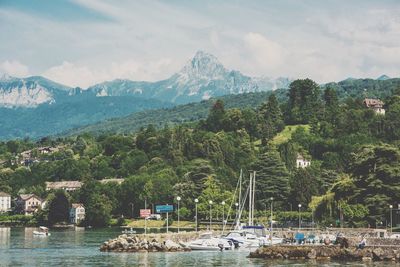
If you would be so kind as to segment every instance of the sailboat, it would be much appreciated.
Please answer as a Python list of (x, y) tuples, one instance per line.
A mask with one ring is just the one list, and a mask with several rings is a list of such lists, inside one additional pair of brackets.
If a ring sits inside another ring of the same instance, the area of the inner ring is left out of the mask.
[[(239, 180), (235, 191), (239, 190), (239, 202), (237, 216), (234, 230), (230, 231), (222, 237), (233, 242), (236, 248), (242, 247), (247, 248), (256, 248), (260, 246), (269, 245), (273, 245), (278, 244), (283, 242), (283, 238), (272, 237), (272, 220), (271, 223), (271, 235), (266, 235), (265, 231), (265, 227), (262, 225), (254, 225), (254, 213), (255, 199), (256, 173), (254, 170), (250, 175), (250, 179), (249, 183), (244, 200), (242, 201), (241, 197), (242, 189), (242, 175), (243, 173), (241, 169)], [(249, 211), (248, 226), (241, 226), (240, 220), (244, 207), (247, 197), (249, 197)], [(223, 227), (223, 233), (225, 229), (225, 223)]]

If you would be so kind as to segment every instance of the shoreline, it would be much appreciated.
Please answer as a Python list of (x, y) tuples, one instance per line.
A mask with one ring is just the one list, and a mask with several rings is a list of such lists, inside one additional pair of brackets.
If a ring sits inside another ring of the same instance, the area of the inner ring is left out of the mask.
[(342, 248), (338, 245), (289, 245), (281, 244), (283, 245), (266, 246), (259, 248), (255, 251), (249, 253), (248, 258), (262, 258), (268, 260), (282, 259), (293, 260), (318, 260), (325, 261), (329, 260), (338, 261), (357, 261), (361, 262), (366, 261), (383, 261), (400, 262), (400, 245), (379, 245), (367, 246), (361, 249), (354, 246), (347, 248)]

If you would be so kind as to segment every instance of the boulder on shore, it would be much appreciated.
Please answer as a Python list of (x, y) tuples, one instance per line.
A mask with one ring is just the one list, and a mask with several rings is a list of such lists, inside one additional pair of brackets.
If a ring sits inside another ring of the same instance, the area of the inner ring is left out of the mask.
[(186, 251), (190, 251), (190, 249), (181, 246), (173, 241), (168, 239), (164, 241), (159, 241), (154, 238), (151, 241), (145, 238), (142, 238), (138, 235), (129, 235), (123, 234), (114, 239), (109, 240), (104, 242), (100, 247), (100, 251), (105, 252), (171, 252)]
[(292, 245), (278, 245), (276, 246), (267, 246), (259, 248), (255, 251), (250, 253), (249, 257), (252, 258), (278, 259), (282, 258), (289, 259), (326, 259), (352, 261), (393, 261), (400, 262), (400, 248), (398, 247), (387, 246), (375, 247), (365, 247), (363, 250), (355, 247), (345, 248), (341, 248), (340, 246), (328, 245), (314, 246), (316, 245), (300, 245), (296, 246)]

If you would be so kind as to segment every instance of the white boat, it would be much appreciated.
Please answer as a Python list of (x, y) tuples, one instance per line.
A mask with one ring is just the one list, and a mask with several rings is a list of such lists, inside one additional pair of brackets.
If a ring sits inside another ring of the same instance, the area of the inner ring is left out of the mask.
[(137, 233), (132, 227), (128, 229), (125, 229), (121, 232), (124, 234), (136, 234)]
[(198, 239), (192, 241), (185, 245), (191, 249), (194, 250), (217, 251), (230, 250), (233, 248), (233, 244), (229, 240), (222, 238), (213, 237), (211, 233), (205, 233), (200, 235)]
[(271, 240), (268, 235), (265, 235), (265, 231), (263, 226), (246, 226), (241, 229), (232, 231), (225, 235), (224, 238), (233, 242), (236, 248), (240, 247), (249, 248), (258, 248), (259, 246), (279, 244), (283, 242), (283, 238), (274, 237), (273, 236)]
[(39, 231), (33, 231), (33, 235), (38, 236), (49, 236), (51, 235), (48, 230), (50, 230), (47, 227), (41, 226), (39, 227)]

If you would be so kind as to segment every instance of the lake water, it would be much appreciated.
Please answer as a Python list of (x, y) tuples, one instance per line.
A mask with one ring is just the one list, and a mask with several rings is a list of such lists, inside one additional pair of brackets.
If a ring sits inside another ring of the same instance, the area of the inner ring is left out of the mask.
[(381, 263), (375, 264), (335, 263), (280, 261), (269, 261), (261, 259), (250, 259), (246, 257), (249, 253), (247, 251), (201, 252), (163, 253), (105, 253), (99, 251), (99, 246), (106, 240), (118, 236), (121, 230), (116, 228), (98, 229), (88, 229), (76, 230), (72, 229), (64, 230), (51, 230), (51, 236), (47, 237), (39, 237), (33, 236), (33, 232), (34, 228), (0, 228), (0, 266), (197, 266), (195, 267), (205, 266), (323, 266), (400, 266), (395, 264)]

